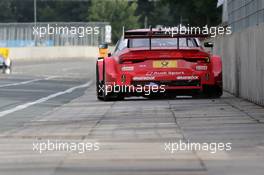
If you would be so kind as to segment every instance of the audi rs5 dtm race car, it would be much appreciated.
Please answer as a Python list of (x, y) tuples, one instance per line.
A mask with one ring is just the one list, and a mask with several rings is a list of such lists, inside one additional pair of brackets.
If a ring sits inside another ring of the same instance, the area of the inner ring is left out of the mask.
[[(96, 75), (97, 97), (101, 100), (119, 100), (129, 96), (142, 96), (151, 98), (160, 97), (174, 97), (177, 95), (190, 95), (203, 94), (209, 97), (219, 98), (222, 94), (222, 64), (221, 59), (218, 55), (213, 55), (209, 52), (206, 52), (200, 44), (199, 38), (208, 37), (204, 35), (171, 35), (159, 29), (149, 29), (139, 29), (126, 31), (116, 45), (115, 49), (112, 54), (107, 54), (103, 57), (98, 58), (96, 65)], [(213, 47), (212, 43), (204, 43), (204, 47)], [(100, 46), (100, 48), (105, 54), (106, 44)]]

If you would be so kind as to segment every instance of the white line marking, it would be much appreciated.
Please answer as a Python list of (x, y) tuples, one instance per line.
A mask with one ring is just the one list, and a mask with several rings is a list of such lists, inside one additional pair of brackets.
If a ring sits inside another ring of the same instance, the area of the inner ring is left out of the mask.
[(30, 102), (20, 105), (17, 106), (11, 109), (10, 109), (3, 111), (0, 112), (0, 117), (3, 117), (9, 114), (25, 109), (29, 107), (37, 104), (42, 103), (56, 97), (69, 93), (71, 93), (76, 90), (82, 88), (89, 87), (92, 83), (92, 81), (90, 81), (86, 83), (81, 85), (70, 88), (64, 91), (61, 91), (57, 93), (53, 94), (50, 95), (42, 98), (35, 101)]
[(50, 76), (50, 77), (39, 79), (35, 79), (21, 82), (8, 84), (0, 85), (0, 88), (4, 87), (15, 86), (19, 85), (23, 85), (35, 82), (43, 80), (47, 80), (52, 79), (57, 77), (55, 76)]

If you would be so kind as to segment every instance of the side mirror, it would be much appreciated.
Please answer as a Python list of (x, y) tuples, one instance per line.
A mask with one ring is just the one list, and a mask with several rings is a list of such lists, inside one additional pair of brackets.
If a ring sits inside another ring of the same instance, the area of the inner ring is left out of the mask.
[(205, 42), (204, 45), (204, 47), (211, 48), (215, 47), (213, 46), (215, 45), (211, 42)]

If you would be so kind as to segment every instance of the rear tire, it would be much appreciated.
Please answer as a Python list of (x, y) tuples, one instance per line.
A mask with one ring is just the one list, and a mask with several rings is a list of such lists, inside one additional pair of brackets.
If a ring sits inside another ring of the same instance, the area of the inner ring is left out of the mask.
[(11, 72), (11, 68), (7, 67), (8, 68), (3, 68), (3, 73), (6, 74), (10, 74)]
[(7, 61), (5, 61), (2, 67), (3, 67), (3, 73), (6, 74), (10, 74), (12, 70), (11, 68), (12, 64), (13, 63), (9, 60)]
[(211, 98), (219, 98), (223, 95), (223, 91), (222, 87), (218, 86), (204, 86), (203, 94), (208, 97)]
[(102, 97), (104, 101), (112, 101), (123, 100), (124, 98), (124, 96), (120, 93), (115, 93), (113, 92), (109, 94), (106, 94), (106, 89), (105, 91), (106, 85), (105, 86), (106, 78), (106, 70), (105, 61), (103, 61), (103, 84), (102, 82), (104, 89)]
[(102, 89), (103, 85), (101, 81), (99, 80), (99, 76), (98, 61), (96, 64), (96, 89), (97, 99), (100, 100), (104, 100), (103, 97), (103, 93), (100, 91), (102, 91), (101, 87)]

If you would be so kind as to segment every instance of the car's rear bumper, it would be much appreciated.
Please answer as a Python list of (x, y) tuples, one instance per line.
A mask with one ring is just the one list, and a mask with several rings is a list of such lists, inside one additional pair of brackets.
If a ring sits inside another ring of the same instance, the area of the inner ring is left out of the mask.
[(203, 86), (199, 84), (195, 86), (191, 85), (179, 86), (171, 86), (159, 84), (159, 85), (155, 84), (149, 85), (144, 84), (146, 85), (139, 84), (135, 85), (118, 85), (109, 83), (106, 88), (107, 89), (107, 93), (120, 94), (124, 95), (125, 96), (141, 96), (156, 95), (160, 95), (169, 93), (178, 94), (190, 94), (200, 92), (202, 92), (203, 88)]
[(201, 86), (168, 86), (170, 87), (165, 87), (166, 90), (171, 90), (169, 91), (176, 90), (201, 90), (204, 88)]
[[(120, 93), (133, 96), (134, 95), (142, 95), (147, 94), (143, 91), (146, 91), (149, 95), (149, 89), (153, 89), (153, 85), (155, 90), (150, 92), (153, 94), (172, 93), (179, 94), (183, 93), (183, 94), (196, 92), (203, 92), (205, 86), (221, 86), (221, 78), (216, 78), (211, 72), (205, 72), (200, 74), (189, 74), (185, 73), (184, 75), (174, 76), (154, 76), (150, 77), (138, 75), (136, 76), (132, 76), (128, 74), (114, 74), (110, 76), (111, 82), (107, 81), (107, 84), (111, 85), (113, 90), (116, 86), (120, 86), (116, 89), (122, 89)], [(207, 73), (210, 76), (206, 76)]]
[(131, 85), (132, 84), (134, 86), (139, 86), (137, 85), (144, 86), (148, 86), (152, 84), (153, 86), (153, 84), (158, 86), (162, 86), (166, 89), (200, 89), (202, 88), (201, 84), (201, 80), (199, 79), (195, 80), (171, 80), (153, 81), (132, 81)]

